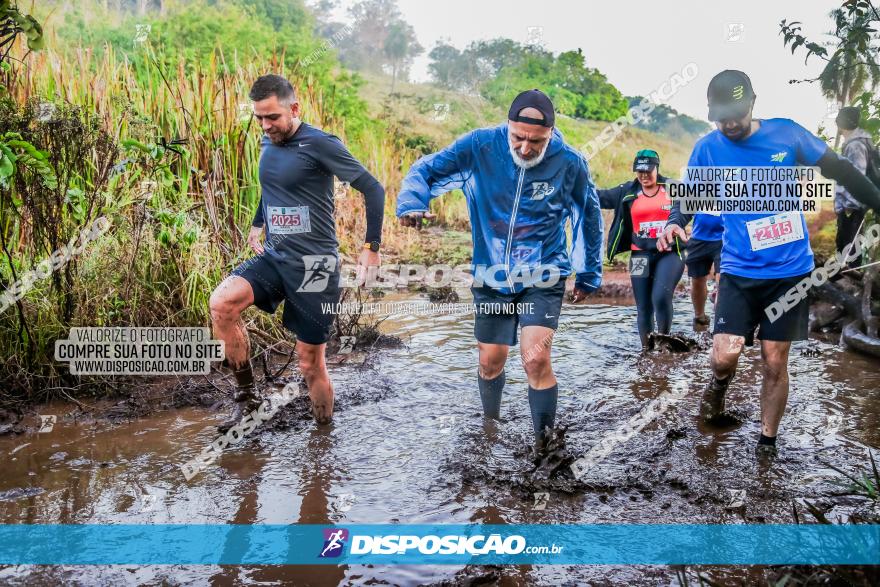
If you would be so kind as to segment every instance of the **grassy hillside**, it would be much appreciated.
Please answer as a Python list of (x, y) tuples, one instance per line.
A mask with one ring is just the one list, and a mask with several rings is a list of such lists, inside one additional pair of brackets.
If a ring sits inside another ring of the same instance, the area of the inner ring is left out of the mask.
[[(424, 137), (426, 145), (431, 146), (426, 152), (445, 146), (461, 134), (478, 127), (494, 125), (506, 119), (506, 111), (493, 105), (479, 96), (466, 96), (427, 84), (397, 83), (392, 95), (390, 78), (366, 75), (366, 83), (359, 89), (374, 116), (389, 118), (414, 136)], [(597, 185), (601, 187), (611, 186), (633, 177), (631, 166), (634, 153), (639, 149), (652, 148), (660, 153), (664, 172), (674, 176), (686, 162), (694, 141), (676, 141), (654, 133), (631, 127), (626, 129), (611, 145), (596, 155), (589, 163)], [(608, 123), (559, 116), (556, 123), (569, 144), (580, 147), (600, 133)], [(438, 115), (434, 104), (448, 104), (448, 113)]]

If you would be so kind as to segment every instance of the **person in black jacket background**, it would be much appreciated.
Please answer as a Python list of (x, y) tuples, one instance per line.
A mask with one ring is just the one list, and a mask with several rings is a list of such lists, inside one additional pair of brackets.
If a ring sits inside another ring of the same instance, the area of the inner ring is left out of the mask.
[(638, 314), (637, 322), (642, 347), (646, 348), (650, 332), (668, 334), (671, 328), (673, 312), (673, 293), (685, 270), (681, 251), (659, 252), (656, 247), (657, 237), (663, 232), (673, 204), (665, 189), (666, 178), (659, 174), (660, 157), (655, 150), (644, 149), (637, 152), (633, 164), (633, 170), (637, 175), (636, 179), (613, 188), (598, 190), (601, 208), (615, 210), (615, 215), (609, 232), (606, 259), (610, 263), (617, 254), (626, 251), (631, 253), (629, 271)]

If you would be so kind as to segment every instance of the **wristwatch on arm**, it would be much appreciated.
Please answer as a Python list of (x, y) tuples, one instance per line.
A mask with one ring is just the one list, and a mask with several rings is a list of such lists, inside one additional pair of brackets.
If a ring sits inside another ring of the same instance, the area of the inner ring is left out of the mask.
[(369, 250), (373, 252), (378, 252), (380, 248), (380, 241), (374, 240), (375, 241), (370, 241), (364, 244), (363, 247), (364, 250)]

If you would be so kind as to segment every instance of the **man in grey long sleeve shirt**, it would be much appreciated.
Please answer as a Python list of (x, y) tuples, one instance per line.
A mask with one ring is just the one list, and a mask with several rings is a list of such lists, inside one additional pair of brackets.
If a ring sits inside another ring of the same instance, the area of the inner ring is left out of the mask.
[(227, 431), (259, 404), (251, 366), (248, 335), (240, 314), (252, 304), (271, 314), (284, 301), (283, 325), (296, 334), (298, 365), (308, 388), (315, 420), (320, 424), (330, 422), (333, 410), (333, 390), (325, 362), (325, 350), (335, 316), (324, 309), (335, 306), (340, 296), (340, 275), (334, 214), (333, 176), (349, 183), (364, 194), (367, 223), (365, 243), (359, 259), (360, 271), (380, 265), (379, 249), (384, 208), (384, 190), (379, 183), (348, 150), (340, 139), (300, 120), (300, 106), (289, 81), (277, 74), (259, 77), (250, 91), (255, 116), (264, 131), (259, 166), (261, 200), (247, 241), (257, 256), (247, 260), (214, 290), (209, 302), (215, 337), (225, 342), (226, 364), (232, 368), (236, 381), (235, 409), (231, 418), (219, 427), (221, 432)]

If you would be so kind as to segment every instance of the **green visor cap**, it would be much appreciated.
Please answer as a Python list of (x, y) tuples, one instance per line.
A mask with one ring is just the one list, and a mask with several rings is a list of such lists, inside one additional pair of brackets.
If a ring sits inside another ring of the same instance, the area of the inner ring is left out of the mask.
[(660, 163), (659, 154), (655, 151), (650, 149), (644, 149), (637, 152), (633, 164), (633, 171), (650, 171), (651, 169), (659, 167)]

